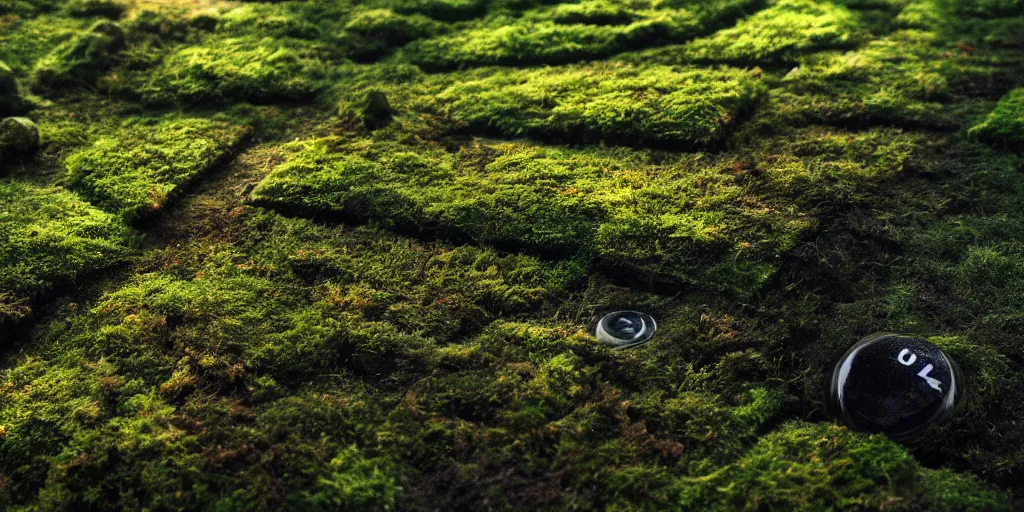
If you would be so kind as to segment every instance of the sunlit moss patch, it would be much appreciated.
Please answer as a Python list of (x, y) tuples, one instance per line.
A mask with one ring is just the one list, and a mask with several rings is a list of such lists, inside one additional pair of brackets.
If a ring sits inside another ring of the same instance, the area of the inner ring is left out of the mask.
[(793, 62), (800, 55), (818, 50), (851, 47), (864, 38), (855, 15), (849, 11), (832, 3), (809, 0), (780, 0), (773, 5), (741, 21), (736, 27), (720, 31), (712, 36), (689, 43), (682, 52), (685, 59), (700, 61), (754, 63), (772, 64), (782, 62)]
[(182, 103), (227, 102), (241, 100), (256, 102), (291, 101), (311, 97), (324, 86), (325, 64), (301, 48), (295, 48), (288, 44), (254, 37), (217, 39), (201, 46), (185, 47), (168, 56), (157, 68), (148, 74), (144, 83), (138, 88), (143, 100), (152, 103)]
[(405, 148), (386, 143), (338, 145), (338, 141), (326, 139), (295, 143), (290, 161), (278, 167), (253, 193), (255, 202), (312, 215), (331, 215), (372, 221), (395, 228), (421, 231), (546, 254), (566, 254), (599, 258), (607, 265), (648, 272), (664, 278), (696, 281), (706, 286), (741, 289), (756, 285), (771, 275), (774, 261), (812, 221), (797, 212), (769, 204), (746, 191), (726, 165), (702, 162), (699, 156), (654, 164), (655, 155), (624, 150), (608, 152), (568, 150), (521, 144), (473, 144), (452, 155), (439, 148)]
[(551, 141), (604, 142), (618, 144), (674, 146), (680, 149), (714, 144), (722, 141), (729, 130), (745, 112), (751, 109), (764, 89), (754, 72), (732, 69), (711, 70), (618, 64), (603, 64), (516, 71), (499, 71), (468, 79), (441, 92), (437, 98), (446, 108), (449, 116), (472, 130), (490, 132), (511, 137), (528, 136)]
[(67, 158), (68, 177), (72, 187), (80, 191), (94, 203), (130, 221), (140, 220), (160, 210), (176, 194), (178, 189), (223, 160), (246, 135), (248, 128), (223, 121), (214, 121), (205, 119), (171, 116), (163, 118), (138, 118), (125, 121), (117, 134), (99, 139), (89, 147), (73, 154)]
[(74, 194), (62, 189), (38, 186), (15, 180), (0, 180), (0, 232), (4, 233), (4, 242), (0, 247), (0, 321), (22, 318), (30, 312), (29, 301), (45, 294), (58, 291), (60, 287), (74, 283), (77, 278), (117, 263), (128, 255), (134, 242), (134, 234), (114, 217), (91, 206)]
[(709, 32), (726, 20), (738, 15), (755, 1), (721, 1), (668, 6), (651, 1), (628, 5), (598, 0), (588, 0), (578, 4), (563, 4), (526, 11), (521, 19), (513, 22), (506, 17), (498, 17), (467, 29), (411, 44), (405, 54), (411, 61), (428, 69), (449, 69), (468, 66), (504, 64), (523, 65), (568, 63), (590, 58), (607, 56), (621, 51), (687, 40)]

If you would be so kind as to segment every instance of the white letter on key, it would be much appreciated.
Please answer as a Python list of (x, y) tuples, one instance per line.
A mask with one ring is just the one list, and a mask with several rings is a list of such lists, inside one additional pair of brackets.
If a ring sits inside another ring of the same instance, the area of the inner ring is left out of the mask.
[[(906, 366), (909, 366), (915, 362), (917, 358), (916, 355), (909, 351), (909, 350), (905, 348), (898, 354), (897, 358), (900, 363)], [(909, 358), (904, 359), (907, 354), (909, 354)]]
[(922, 377), (928, 382), (929, 386), (933, 388), (941, 393), (941, 381), (930, 377), (928, 375), (933, 368), (933, 365), (927, 364), (918, 374), (918, 376)]

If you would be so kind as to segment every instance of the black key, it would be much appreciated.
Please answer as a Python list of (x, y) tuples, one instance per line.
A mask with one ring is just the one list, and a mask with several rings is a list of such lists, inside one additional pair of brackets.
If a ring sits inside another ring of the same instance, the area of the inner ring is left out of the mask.
[(829, 406), (848, 426), (859, 430), (885, 433), (895, 438), (910, 437), (951, 416), (962, 394), (962, 384), (957, 367), (940, 348), (922, 338), (888, 333), (878, 333), (864, 338), (847, 351), (835, 366), (829, 397)]

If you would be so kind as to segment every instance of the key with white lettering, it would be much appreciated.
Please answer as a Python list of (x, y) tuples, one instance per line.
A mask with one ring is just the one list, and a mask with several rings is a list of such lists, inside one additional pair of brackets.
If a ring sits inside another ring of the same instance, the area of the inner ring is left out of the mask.
[(957, 367), (941, 349), (921, 337), (884, 333), (879, 333), (865, 338), (849, 349), (837, 363), (834, 370), (829, 397), (829, 408), (850, 427), (870, 432), (882, 432), (896, 438), (912, 437), (932, 425), (943, 421), (952, 414), (960, 398), (961, 383)]

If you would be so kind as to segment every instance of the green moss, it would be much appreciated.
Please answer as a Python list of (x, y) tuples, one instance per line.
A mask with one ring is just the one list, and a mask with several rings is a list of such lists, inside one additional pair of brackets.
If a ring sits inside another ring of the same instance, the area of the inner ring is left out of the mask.
[(244, 5), (225, 12), (217, 19), (217, 31), (237, 36), (246, 36), (284, 38), (316, 39), (322, 36), (320, 29), (315, 25), (303, 19), (288, 6), (268, 5)]
[(4, 165), (5, 160), (23, 159), (31, 157), (39, 148), (40, 141), (38, 128), (30, 119), (18, 117), (4, 118), (0, 123), (0, 166)]
[(601, 140), (615, 144), (691, 146), (708, 146), (722, 141), (737, 118), (751, 108), (763, 90), (756, 73), (726, 68), (714, 71), (619, 64), (593, 64), (567, 67), (517, 71), (497, 71), (476, 78), (472, 77), (441, 92), (437, 98), (446, 108), (449, 116), (472, 130), (481, 130), (511, 137), (528, 136), (550, 141), (596, 142)]
[(389, 7), (401, 13), (408, 14), (421, 14), (442, 21), (452, 21), (465, 20), (478, 16), (484, 12), (486, 5), (485, 0), (414, 0), (410, 1), (393, 1), (384, 3)]
[(90, 20), (69, 18), (46, 14), (38, 17), (25, 19), (17, 18), (0, 25), (0, 60), (4, 60), (23, 80), (30, 74), (35, 64), (57, 47), (77, 37), (90, 26)]
[(983, 17), (1002, 17), (1019, 16), (1024, 14), (1024, 3), (1020, 0), (940, 0), (939, 4), (950, 9), (959, 14), (963, 15)]
[(248, 128), (221, 121), (172, 116), (163, 118), (135, 118), (124, 122), (117, 136), (100, 138), (90, 147), (77, 152), (68, 157), (66, 162), (70, 184), (100, 206), (130, 221), (141, 220), (162, 209), (177, 193), (178, 189), (224, 160), (247, 134)]
[[(0, 76), (0, 90), (20, 100), (39, 127), (42, 150), (7, 167), (14, 176), (0, 182), (0, 242), (0, 332), (9, 349), (0, 378), (0, 507), (21, 510), (276, 510), (284, 509), (523, 510), (803, 509), (970, 510), (1021, 508), (1024, 382), (1015, 364), (1024, 357), (1023, 166), (1012, 136), (1014, 88), (1022, 83), (1018, 0), (657, 0), (443, 0), (339, 2), (177, 2), (172, 8), (140, 0), (125, 17), (123, 50), (105, 54), (85, 31), (114, 1), (0, 1), (0, 57), (12, 70)], [(926, 335), (959, 363), (968, 399), (954, 416), (909, 447), (826, 424), (823, 393), (835, 361), (859, 336), (882, 329)], [(606, 311), (640, 309), (658, 320), (658, 333), (647, 345), (610, 351), (587, 330)], [(42, 99), (23, 92), (37, 62), (73, 77)], [(141, 251), (116, 212), (146, 232)], [(95, 207), (58, 187), (76, 187)]]
[(372, 130), (384, 127), (393, 120), (394, 110), (390, 105), (385, 95), (378, 91), (371, 91), (367, 96), (366, 103), (362, 113), (363, 123), (366, 128)]
[(842, 7), (829, 3), (810, 0), (782, 0), (743, 20), (734, 28), (723, 30), (709, 37), (691, 42), (683, 50), (684, 59), (699, 61), (776, 64), (796, 61), (800, 55), (816, 51), (850, 47), (858, 43), (863, 37), (855, 15)]
[(12, 70), (2, 61), (0, 61), (0, 117), (9, 114), (16, 113), (22, 109), (23, 102), (17, 80)]
[(455, 157), (436, 147), (418, 148), (360, 142), (345, 146), (329, 139), (308, 141), (291, 146), (296, 154), (261, 183), (253, 193), (255, 202), (314, 215), (326, 213), (373, 221), (392, 227), (440, 233), (457, 240), (463, 238), (545, 254), (565, 254), (599, 258), (604, 265), (670, 281), (683, 280), (709, 286), (748, 291), (772, 275), (774, 260), (810, 222), (795, 212), (776, 207), (746, 193), (725, 165), (706, 165), (698, 158), (651, 163), (657, 156), (625, 150), (605, 152), (563, 150), (518, 144), (466, 146)]
[[(238, 273), (225, 275), (222, 270), (219, 275), (214, 274), (188, 280), (165, 274), (144, 274), (134, 282), (103, 297), (89, 316), (68, 327), (75, 335), (64, 337), (65, 342), (94, 354), (130, 361), (124, 370), (154, 385), (159, 384), (162, 392), (172, 397), (185, 396), (199, 389), (218, 389), (226, 392), (250, 386), (249, 381), (264, 373), (283, 383), (310, 380), (334, 370), (354, 337), (368, 335), (368, 328), (352, 329), (356, 323), (304, 302), (294, 290), (284, 289), (271, 281)], [(168, 353), (165, 346), (175, 347)]]
[(70, 15), (85, 17), (100, 16), (115, 20), (120, 19), (130, 7), (126, 3), (120, 0), (71, 0), (65, 3), (65, 8)]
[(442, 32), (443, 25), (420, 14), (406, 15), (399, 14), (389, 9), (371, 9), (354, 12), (338, 37), (346, 48), (346, 54), (360, 60), (371, 60), (380, 57), (382, 53), (410, 42)]
[[(397, 490), (389, 461), (370, 457), (355, 445), (360, 433), (349, 428), (353, 422), (373, 421), (367, 398), (358, 392), (305, 392), (301, 401), (285, 399), (251, 410), (241, 403), (205, 396), (184, 404), (169, 402), (137, 381), (125, 379), (116, 365), (103, 361), (64, 365), (28, 358), (6, 374), (0, 394), (0, 422), (4, 427), (2, 472), (14, 476), (15, 484), (5, 488), (6, 497), (44, 509), (91, 508), (105, 510), (147, 507), (228, 508), (250, 510), (282, 507), (330, 508), (338, 504), (354, 510), (376, 510), (393, 506)], [(242, 474), (248, 484), (235, 488), (227, 484), (226, 472)], [(252, 424), (242, 428), (230, 428), (231, 421), (247, 418)], [(274, 471), (286, 471), (289, 477), (283, 481)], [(203, 417), (202, 426), (188, 418)], [(283, 430), (281, 421), (288, 421), (289, 431)]]
[(829, 123), (888, 123), (904, 126), (919, 125), (948, 128), (952, 122), (948, 111), (940, 103), (948, 98), (950, 86), (940, 67), (940, 52), (926, 49), (922, 56), (906, 52), (908, 46), (927, 45), (932, 36), (924, 33), (905, 32), (891, 38), (873, 41), (862, 49), (842, 54), (827, 53), (802, 58), (799, 66), (788, 73), (782, 80), (782, 89), (772, 98), (779, 103), (768, 108), (770, 112), (786, 117)]
[(20, 181), (4, 180), (0, 182), (0, 204), (4, 205), (0, 217), (0, 229), (5, 235), (6, 244), (0, 244), (0, 297), (0, 320), (18, 319), (29, 312), (26, 301), (57, 290), (72, 283), (85, 274), (105, 268), (122, 260), (127, 256), (134, 241), (132, 233), (110, 216), (90, 206), (71, 193), (61, 189), (31, 185)]
[(773, 191), (792, 197), (792, 201), (811, 207), (826, 204), (829, 209), (840, 208), (844, 205), (868, 200), (867, 196), (876, 192), (887, 184), (913, 173), (913, 156), (920, 152), (921, 136), (898, 129), (874, 129), (852, 132), (815, 127), (803, 129), (777, 139), (769, 139), (754, 153), (754, 164), (769, 182)]
[(687, 40), (717, 28), (721, 21), (739, 13), (742, 8), (756, 2), (716, 2), (693, 6), (687, 5), (678, 7), (650, 2), (640, 2), (629, 7), (600, 0), (589, 0), (582, 3), (539, 8), (525, 13), (521, 19), (515, 21), (500, 15), (481, 23), (477, 26), (446, 35), (413, 43), (403, 54), (413, 62), (428, 69), (439, 70), (470, 66), (510, 64), (517, 65), (545, 63), (558, 64), (611, 55), (621, 51)]
[(0, 14), (11, 14), (19, 16), (32, 16), (57, 9), (63, 3), (58, 0), (13, 0), (0, 6)]
[(1024, 142), (1024, 88), (1012, 90), (1003, 97), (992, 111), (982, 122), (970, 128), (969, 133), (973, 136), (991, 143), (1010, 148), (1019, 148)]
[(57, 47), (37, 63), (32, 72), (32, 88), (38, 91), (50, 91), (78, 86), (95, 84), (100, 75), (115, 64), (118, 54), (124, 48), (125, 38), (123, 30), (118, 24), (110, 21), (101, 21), (92, 25), (89, 29)]
[(244, 101), (267, 102), (297, 100), (311, 97), (324, 86), (324, 64), (305, 49), (292, 47), (288, 44), (268, 38), (245, 37), (210, 40), (205, 45), (185, 47), (168, 56), (158, 68), (146, 74), (142, 85), (138, 86), (138, 92), (144, 101), (151, 103), (191, 103)]
[(916, 503), (933, 510), (960, 510), (974, 507), (992, 510), (1009, 510), (1005, 498), (973, 478), (946, 471), (938, 471), (922, 468), (904, 448), (881, 436), (864, 436), (833, 425), (791, 423), (763, 438), (739, 461), (703, 478), (685, 479), (681, 482), (681, 506), (688, 508), (782, 509), (795, 510), (852, 509), (902, 507), (902, 503)]

